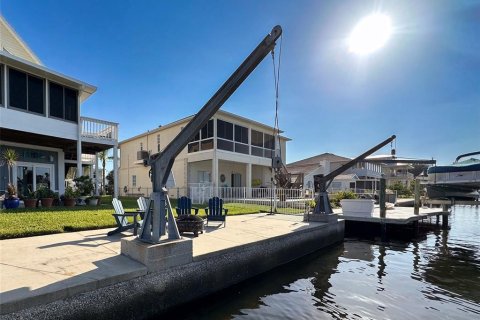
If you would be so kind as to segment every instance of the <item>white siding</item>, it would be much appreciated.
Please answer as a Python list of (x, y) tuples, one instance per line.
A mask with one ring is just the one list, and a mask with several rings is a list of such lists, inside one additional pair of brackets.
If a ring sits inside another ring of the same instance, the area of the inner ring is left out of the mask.
[(4, 108), (0, 108), (0, 127), (26, 132), (64, 138), (73, 140), (77, 140), (78, 134), (78, 125), (75, 123), (43, 117), (38, 115)]

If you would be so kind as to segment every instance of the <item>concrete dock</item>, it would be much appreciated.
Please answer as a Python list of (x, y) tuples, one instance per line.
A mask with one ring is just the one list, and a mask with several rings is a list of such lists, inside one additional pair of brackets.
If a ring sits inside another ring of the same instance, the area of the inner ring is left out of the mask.
[[(343, 240), (344, 224), (343, 220), (333, 223), (302, 222), (303, 216), (255, 214), (228, 217), (226, 227), (211, 223), (204, 233), (193, 239), (193, 263), (159, 273), (149, 273), (144, 265), (120, 254), (120, 239), (129, 233), (110, 237), (106, 235), (110, 229), (58, 234), (0, 241), (0, 309), (4, 319), (50, 319), (67, 317), (82, 318), (142, 318), (176, 305), (217, 291), (304, 255)], [(140, 316), (135, 306), (143, 303), (151, 304)]]

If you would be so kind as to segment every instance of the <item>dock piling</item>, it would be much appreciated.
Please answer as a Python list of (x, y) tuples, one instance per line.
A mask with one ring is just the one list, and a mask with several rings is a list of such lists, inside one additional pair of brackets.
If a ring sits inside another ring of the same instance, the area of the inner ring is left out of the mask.
[(381, 239), (384, 243), (387, 239), (387, 228), (385, 220), (386, 216), (386, 179), (381, 177), (379, 187), (380, 187), (379, 194), (380, 213), (381, 223)]
[(442, 204), (442, 212), (443, 210), (442, 218), (442, 229), (444, 230), (448, 230), (449, 226), (448, 228), (448, 206), (446, 204)]
[(419, 179), (415, 179), (414, 182), (414, 196), (415, 194), (414, 203), (414, 214), (417, 215), (419, 214), (420, 202), (420, 183)]

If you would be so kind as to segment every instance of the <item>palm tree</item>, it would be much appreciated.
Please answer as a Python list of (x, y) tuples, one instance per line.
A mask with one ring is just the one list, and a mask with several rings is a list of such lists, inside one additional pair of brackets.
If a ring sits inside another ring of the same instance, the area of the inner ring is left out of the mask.
[(101, 160), (102, 164), (102, 193), (105, 192), (105, 188), (106, 184), (105, 182), (106, 174), (106, 163), (109, 159), (110, 160), (114, 158), (110, 156), (108, 156), (108, 150), (104, 150), (98, 153), (98, 158)]
[(10, 185), (12, 178), (13, 180), (13, 166), (15, 166), (17, 159), (18, 161), (18, 156), (17, 152), (13, 149), (7, 148), (8, 149), (4, 149), (1, 155), (1, 165), (6, 164), (8, 167), (8, 182)]

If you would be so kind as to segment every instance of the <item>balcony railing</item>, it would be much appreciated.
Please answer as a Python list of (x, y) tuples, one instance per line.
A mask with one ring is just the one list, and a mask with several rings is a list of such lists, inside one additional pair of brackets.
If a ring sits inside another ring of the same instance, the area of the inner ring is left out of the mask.
[(85, 117), (81, 117), (81, 132), (82, 138), (89, 138), (95, 140), (102, 140), (106, 142), (116, 142), (118, 139), (118, 125), (119, 124), (102, 120)]

